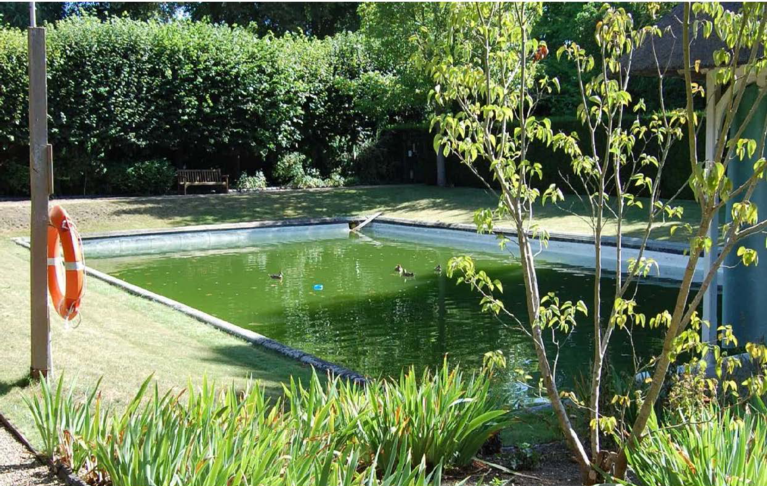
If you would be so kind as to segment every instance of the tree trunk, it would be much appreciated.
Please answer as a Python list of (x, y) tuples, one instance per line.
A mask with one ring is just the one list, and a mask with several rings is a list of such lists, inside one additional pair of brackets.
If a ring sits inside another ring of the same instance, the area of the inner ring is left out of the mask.
[(445, 158), (442, 151), (438, 149), (436, 158), (437, 174), (437, 187), (445, 187), (447, 183), (446, 179)]
[[(642, 438), (648, 421), (665, 382), (665, 377), (671, 363), (671, 354), (675, 340), (681, 330), (682, 321), (687, 307), (687, 301), (692, 284), (695, 270), (699, 257), (699, 248), (691, 251), (680, 288), (672, 318), (664, 340), (664, 345), (654, 370), (650, 387), (646, 395), (631, 429), (631, 434), (626, 444), (620, 451), (616, 460), (615, 473), (616, 478), (624, 478), (627, 470), (627, 448), (633, 448)], [(704, 214), (697, 234), (697, 238), (702, 238), (707, 234), (711, 215)]]
[[(445, 158), (442, 145), (437, 147), (436, 154), (436, 162), (437, 174), (436, 181), (438, 187), (444, 187), (447, 185), (446, 176)], [(436, 111), (436, 115), (440, 114), (442, 110), (438, 107)], [(439, 131), (440, 128), (438, 122), (435, 126), (435, 130)]]

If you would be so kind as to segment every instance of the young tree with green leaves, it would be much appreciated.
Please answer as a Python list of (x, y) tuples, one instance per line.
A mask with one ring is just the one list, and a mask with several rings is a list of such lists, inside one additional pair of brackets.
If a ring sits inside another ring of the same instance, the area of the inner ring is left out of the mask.
[[(539, 199), (555, 201), (563, 196), (554, 185), (542, 192), (529, 184), (541, 171), (540, 165), (527, 160), (527, 150), (534, 139), (548, 144), (554, 136), (548, 120), (538, 120), (532, 115), (538, 94), (552, 91), (552, 83), (547, 78), (537, 79), (534, 56), (546, 47), (530, 37), (530, 30), (541, 9), (541, 4), (513, 3), (478, 3), (474, 4), (451, 4), (450, 11), (450, 36), (460, 40), (450, 56), (435, 57), (432, 69), (435, 86), (433, 93), (436, 100), (446, 111), (431, 122), (441, 130), (435, 139), (435, 148), (445, 154), (452, 153), (477, 174), (475, 163), (486, 161), (501, 189), (498, 208), (477, 212), (475, 218), (479, 232), (491, 232), (497, 220), (510, 219), (516, 230), (520, 262), (524, 278), (528, 315), (525, 322), (507, 310), (493, 292), (502, 292), (502, 284), (476, 268), (470, 256), (451, 260), (448, 273), (461, 272), (460, 280), (482, 293), (482, 304), (485, 309), (508, 317), (532, 339), (545, 388), (567, 442), (584, 468), (588, 467), (589, 459), (566, 410), (555, 381), (556, 367), (551, 365), (544, 341), (544, 331), (557, 328), (563, 330), (574, 325), (576, 312), (587, 312), (583, 303), (561, 302), (553, 295), (541, 296), (537, 280), (533, 239), (546, 240), (546, 234), (533, 225), (532, 208)], [(452, 106), (460, 107), (457, 112), (449, 111)], [(504, 247), (510, 241), (503, 239), (500, 244)]]
[[(533, 116), (538, 101), (558, 88), (556, 81), (540, 74), (538, 62), (548, 53), (547, 45), (530, 37), (531, 27), (541, 12), (540, 4), (495, 4), (451, 5), (450, 27), (460, 41), (450, 56), (437, 56), (432, 65), (435, 99), (447, 111), (432, 120), (439, 128), (434, 147), (455, 155), (478, 175), (477, 164), (488, 163), (495, 183), (500, 189), (498, 207), (477, 211), (475, 218), (479, 232), (492, 232), (497, 222), (509, 222), (515, 231), (513, 241), (500, 236), (502, 249), (514, 243), (524, 280), (528, 316), (516, 316), (502, 304), (502, 284), (477, 268), (470, 257), (453, 258), (448, 270), (482, 294), (482, 308), (510, 321), (532, 339), (542, 383), (566, 440), (582, 468), (584, 484), (593, 484), (613, 474), (623, 478), (626, 468), (626, 449), (641, 439), (671, 364), (683, 353), (714, 354), (717, 376), (722, 377), (723, 360), (719, 350), (700, 340), (700, 328), (706, 325), (696, 313), (703, 296), (725, 257), (746, 237), (765, 230), (767, 221), (758, 221), (757, 208), (749, 199), (764, 176), (764, 158), (754, 166), (754, 176), (740, 188), (733, 188), (726, 175), (727, 164), (753, 153), (763, 153), (764, 141), (744, 140), (742, 130), (731, 133), (733, 115), (724, 118), (715, 160), (699, 160), (696, 155), (697, 117), (693, 109), (694, 97), (704, 91), (690, 80), (691, 62), (686, 48), (687, 108), (669, 111), (663, 104), (663, 77), (658, 84), (660, 110), (643, 123), (644, 100), (633, 100), (628, 91), (632, 52), (650, 35), (663, 35), (657, 28), (634, 29), (632, 17), (622, 8), (603, 7), (601, 20), (596, 26), (597, 53), (589, 53), (572, 42), (557, 52), (575, 64), (581, 102), (576, 114), (588, 129), (589, 139), (554, 132), (549, 121)], [(588, 398), (559, 390), (556, 381), (557, 354), (548, 355), (546, 343), (558, 346), (588, 313), (585, 302), (564, 302), (538, 285), (535, 259), (547, 244), (548, 234), (534, 222), (535, 204), (556, 203), (564, 197), (557, 187), (537, 188), (535, 178), (541, 178), (541, 165), (526, 158), (531, 143), (543, 143), (566, 152), (572, 158), (573, 190), (578, 183), (583, 203), (590, 207), (594, 241), (595, 281), (590, 301), (594, 343)], [(701, 221), (694, 227), (680, 227), (691, 232), (690, 249), (675, 308), (647, 320), (634, 297), (636, 286), (658, 265), (644, 254), (656, 221), (682, 216), (672, 197), (662, 201), (659, 188), (671, 147), (687, 130), (693, 175), (690, 184), (701, 207)], [(647, 325), (665, 332), (663, 352), (645, 366), (655, 367), (648, 388), (612, 397), (614, 412), (601, 409), (605, 359), (614, 334)], [(753, 49), (747, 69), (724, 52), (717, 54), (720, 84), (732, 86), (730, 113), (737, 112), (746, 80), (762, 68), (756, 56), (763, 42), (763, 25), (753, 19), (765, 17), (764, 6), (746, 6), (742, 15), (723, 15), (721, 7), (703, 6), (713, 21), (700, 21), (702, 34), (718, 33), (732, 50)], [(713, 218), (725, 202), (736, 195), (742, 199), (733, 205), (732, 224), (726, 227), (721, 253), (694, 291), (693, 279), (699, 258), (716, 246), (706, 237)], [(630, 205), (645, 211), (647, 224), (639, 249), (628, 259), (620, 230)], [(606, 295), (600, 284), (605, 259), (610, 257), (603, 246), (607, 224), (617, 226), (614, 254), (615, 294)], [(589, 412), (589, 452), (570, 419), (563, 397)], [(755, 263), (751, 249), (737, 250), (744, 264)], [(611, 433), (619, 449), (604, 448), (601, 438)], [(764, 346), (748, 345), (753, 357), (765, 358)], [(625, 411), (629, 406), (637, 409), (634, 423), (627, 423)], [(720, 328), (721, 339), (733, 340), (730, 326)], [(748, 385), (763, 392), (762, 380), (749, 380)], [(685, 23), (685, 46), (694, 29)], [(601, 311), (604, 302), (613, 304), (604, 316)], [(694, 360), (695, 365), (705, 366), (705, 360)]]

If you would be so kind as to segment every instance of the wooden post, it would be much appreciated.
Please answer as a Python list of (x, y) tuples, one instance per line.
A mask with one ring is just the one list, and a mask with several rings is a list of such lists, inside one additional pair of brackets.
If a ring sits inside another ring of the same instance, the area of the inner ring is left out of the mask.
[(31, 207), (30, 264), (31, 291), (30, 296), (31, 322), (31, 375), (33, 379), (47, 376), (51, 370), (50, 331), (47, 278), (47, 234), (49, 222), (48, 211), (50, 183), (50, 169), (48, 161), (47, 118), (46, 43), (46, 28), (36, 27), (34, 3), (30, 3), (30, 27), (28, 31), (29, 81), (30, 178)]

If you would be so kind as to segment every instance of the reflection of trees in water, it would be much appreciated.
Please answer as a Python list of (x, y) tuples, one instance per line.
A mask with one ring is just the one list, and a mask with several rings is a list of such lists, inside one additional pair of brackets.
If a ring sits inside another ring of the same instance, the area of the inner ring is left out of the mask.
[[(448, 256), (444, 250), (402, 248), (395, 246), (378, 247), (364, 244), (345, 244), (292, 248), (290, 253), (280, 255), (295, 265), (286, 274), (284, 286), (278, 288), (285, 325), (279, 339), (366, 373), (398, 374), (403, 365), (413, 364), (418, 368), (437, 365), (448, 352), (453, 361), (468, 361), (468, 366), (477, 366), (484, 352), (502, 345), (507, 330), (495, 325), (490, 317), (480, 314), (473, 296), (463, 302), (455, 296), (468, 292), (467, 288), (458, 288), (443, 274), (437, 275), (430, 271), (437, 262), (445, 263)], [(409, 266), (418, 263), (429, 268), (429, 272), (417, 272), (415, 281), (404, 281), (393, 273), (393, 268), (398, 262)], [(310, 298), (312, 283), (322, 283), (326, 290), (342, 290), (327, 301)], [(325, 282), (307, 282), (303, 285), (294, 285), (291, 275), (295, 278), (316, 274), (319, 268), (326, 277)]]

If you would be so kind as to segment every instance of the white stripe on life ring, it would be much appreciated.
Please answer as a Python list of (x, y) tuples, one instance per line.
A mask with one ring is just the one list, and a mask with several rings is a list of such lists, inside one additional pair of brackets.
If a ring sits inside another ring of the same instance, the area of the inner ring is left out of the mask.
[[(84, 270), (84, 264), (81, 262), (64, 262), (65, 270)], [(47, 261), (48, 266), (54, 265), (53, 266), (57, 265), (61, 262), (61, 258), (48, 258)]]
[(64, 265), (66, 270), (83, 270), (85, 265), (81, 262), (77, 261), (75, 262), (65, 262)]

